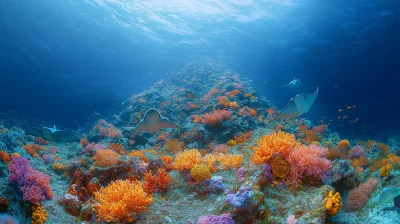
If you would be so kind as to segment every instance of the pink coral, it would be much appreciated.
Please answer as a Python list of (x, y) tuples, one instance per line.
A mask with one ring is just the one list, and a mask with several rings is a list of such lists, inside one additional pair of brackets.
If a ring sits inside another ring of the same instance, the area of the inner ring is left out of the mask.
[(207, 125), (214, 126), (219, 124), (225, 120), (229, 119), (232, 114), (232, 112), (231, 111), (223, 110), (214, 110), (213, 112), (209, 114), (207, 112), (204, 116), (203, 123)]
[(358, 158), (365, 155), (366, 153), (363, 147), (359, 145), (357, 145), (353, 147), (349, 152), (349, 157), (352, 158)]
[(52, 199), (53, 195), (50, 185), (50, 176), (33, 169), (26, 158), (13, 156), (12, 159), (8, 165), (9, 175), (10, 173), (9, 180), (10, 183), (15, 183), (23, 195), (23, 200), (28, 201), (34, 204), (39, 205), (40, 201), (47, 199)]
[(361, 209), (368, 201), (372, 192), (377, 188), (378, 182), (377, 180), (373, 178), (369, 178), (365, 183), (361, 184), (356, 188), (353, 189), (349, 191), (347, 201), (344, 207), (346, 211), (356, 210)]
[(287, 160), (291, 165), (292, 172), (296, 172), (299, 177), (311, 176), (318, 179), (324, 179), (327, 177), (327, 173), (331, 168), (331, 161), (326, 158), (328, 150), (325, 148), (315, 145), (305, 146), (307, 145), (302, 145), (297, 147), (289, 152)]

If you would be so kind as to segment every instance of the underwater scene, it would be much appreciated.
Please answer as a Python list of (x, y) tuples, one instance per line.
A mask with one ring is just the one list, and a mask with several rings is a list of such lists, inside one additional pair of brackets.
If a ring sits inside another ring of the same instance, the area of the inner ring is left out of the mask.
[(227, 224), (400, 224), (400, 40), (400, 1), (395, 0), (141, 0), (1, 0), (0, 5), (0, 224), (76, 224), (80, 223)]

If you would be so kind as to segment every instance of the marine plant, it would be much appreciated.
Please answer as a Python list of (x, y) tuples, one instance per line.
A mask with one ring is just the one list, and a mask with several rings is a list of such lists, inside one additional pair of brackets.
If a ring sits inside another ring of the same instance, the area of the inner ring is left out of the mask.
[(110, 222), (121, 222), (126, 223), (135, 221), (137, 215), (145, 211), (152, 204), (153, 200), (153, 196), (149, 194), (144, 191), (142, 183), (137, 181), (123, 180), (117, 180), (110, 183), (107, 187), (103, 187), (98, 191), (93, 193), (97, 202), (94, 206), (96, 214), (99, 220)]

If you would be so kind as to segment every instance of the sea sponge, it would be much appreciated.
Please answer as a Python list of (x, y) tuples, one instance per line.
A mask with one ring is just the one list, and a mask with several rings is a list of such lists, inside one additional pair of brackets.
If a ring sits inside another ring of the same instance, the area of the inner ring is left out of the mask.
[(110, 183), (106, 188), (102, 187), (98, 192), (94, 192), (95, 199), (99, 202), (94, 205), (96, 211), (97, 217), (101, 220), (108, 222), (120, 222), (127, 223), (135, 221), (135, 216), (144, 211), (150, 206), (153, 201), (153, 196), (145, 192), (141, 183), (137, 181), (123, 180), (117, 180)]
[(38, 158), (39, 156), (38, 152), (41, 150), (45, 150), (46, 149), (40, 146), (41, 145), (33, 144), (29, 144), (24, 146), (23, 147), (27, 153), (34, 157), (34, 158)]
[(392, 169), (392, 165), (389, 163), (385, 165), (386, 166), (381, 167), (380, 171), (380, 175), (381, 177), (388, 176)]
[(350, 143), (347, 139), (343, 139), (345, 140), (340, 141), (337, 147), (339, 149), (349, 149), (350, 147)]
[(342, 199), (338, 191), (334, 194), (333, 195), (333, 191), (330, 191), (328, 195), (324, 200), (325, 204), (326, 204), (326, 208), (328, 215), (332, 216), (336, 215), (339, 211), (342, 205)]
[(290, 174), (291, 167), (290, 169), (290, 164), (284, 159), (282, 155), (278, 154), (276, 154), (270, 159), (269, 163), (272, 170), (272, 173), (274, 177), (279, 178), (283, 178)]
[(182, 171), (185, 170), (191, 170), (194, 165), (199, 164), (202, 162), (201, 156), (200, 152), (196, 149), (193, 149), (189, 150), (185, 150), (182, 152), (178, 153), (173, 164), (175, 169), (178, 170)]
[(120, 155), (112, 150), (107, 149), (105, 150), (97, 150), (95, 155), (93, 157), (95, 167), (96, 166), (106, 167), (115, 165), (116, 164), (120, 161)]
[(253, 148), (253, 153), (250, 158), (250, 161), (255, 164), (261, 164), (267, 162), (271, 157), (275, 153), (282, 152), (285, 150), (294, 148), (301, 144), (295, 140), (295, 136), (286, 132), (278, 131), (268, 135), (261, 136), (259, 140), (257, 141), (258, 145)]
[(192, 178), (196, 181), (203, 181), (203, 180), (211, 178), (211, 176), (210, 171), (207, 165), (203, 164), (195, 164), (191, 170), (191, 174)]
[(43, 206), (37, 205), (33, 205), (32, 208), (32, 220), (31, 224), (42, 224), (46, 222), (48, 215), (46, 211), (41, 207)]

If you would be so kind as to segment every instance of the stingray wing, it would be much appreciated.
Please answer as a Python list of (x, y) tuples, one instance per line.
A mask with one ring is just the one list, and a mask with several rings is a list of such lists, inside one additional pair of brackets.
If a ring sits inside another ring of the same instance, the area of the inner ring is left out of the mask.
[(318, 87), (316, 91), (317, 92), (310, 94), (301, 94), (297, 95), (294, 99), (294, 101), (298, 109), (301, 114), (307, 113), (315, 101), (318, 95)]
[(379, 197), (379, 202), (382, 204), (386, 203), (394, 199), (395, 196), (396, 198), (396, 195), (400, 194), (400, 188), (385, 188), (382, 192)]
[(159, 123), (159, 128), (177, 128), (179, 127), (174, 124), (169, 120), (165, 118), (162, 118)]
[(80, 138), (73, 134), (66, 131), (58, 130), (52, 134), (52, 141), (64, 143), (69, 142), (79, 142), (80, 140)]
[(289, 101), (289, 102), (279, 113), (275, 115), (275, 117), (280, 118), (288, 119), (298, 117), (305, 113), (307, 113), (315, 101), (317, 97), (318, 93), (318, 87), (316, 92), (311, 94), (301, 94), (297, 95)]
[(42, 137), (42, 139), (44, 135), (43, 132), (43, 128), (33, 127), (35, 128), (31, 128), (25, 131), (25, 135), (31, 135), (37, 137)]
[(143, 120), (139, 122), (134, 131), (132, 134), (132, 136), (134, 136), (143, 131), (147, 131), (148, 129), (148, 124), (146, 124)]

